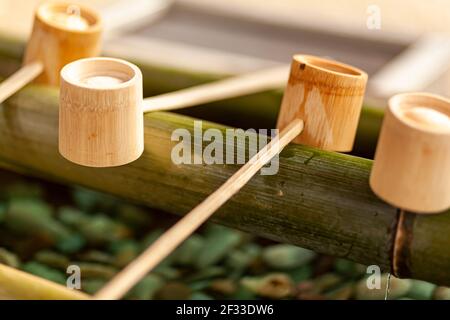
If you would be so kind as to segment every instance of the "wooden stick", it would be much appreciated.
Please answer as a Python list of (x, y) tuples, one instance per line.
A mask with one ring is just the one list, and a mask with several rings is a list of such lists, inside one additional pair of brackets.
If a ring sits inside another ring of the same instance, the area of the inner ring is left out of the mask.
[(7, 79), (0, 83), (0, 103), (1, 103), (10, 97), (19, 90), (29, 83), (43, 72), (43, 64), (40, 62), (33, 62), (26, 65), (20, 69)]
[(42, 278), (5, 265), (0, 264), (0, 299), (31, 300), (85, 300), (90, 299), (90, 296), (84, 293), (74, 289), (70, 289), (64, 286)]
[(221, 186), (159, 238), (137, 258), (124, 269), (93, 297), (96, 299), (119, 299), (143, 277), (155, 267), (207, 220), (218, 209), (244, 186), (261, 168), (302, 132), (304, 124), (302, 120), (296, 119), (289, 125), (276, 137), (253, 157)]
[(289, 74), (289, 67), (283, 66), (234, 77), (181, 90), (144, 99), (144, 112), (179, 109), (219, 100), (240, 96), (270, 89), (280, 88), (285, 85)]

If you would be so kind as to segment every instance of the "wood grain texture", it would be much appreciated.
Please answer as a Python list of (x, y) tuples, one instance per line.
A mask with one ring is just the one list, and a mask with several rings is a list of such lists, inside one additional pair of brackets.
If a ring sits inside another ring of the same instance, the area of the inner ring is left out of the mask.
[[(142, 100), (142, 73), (136, 66), (123, 60), (107, 58), (90, 58), (73, 62), (65, 67), (61, 73), (61, 86), (59, 122), (59, 151), (67, 159), (78, 164), (93, 167), (105, 167), (122, 165), (134, 161), (142, 154), (144, 146)], [(86, 83), (99, 76), (104, 77), (111, 77), (122, 83), (96, 86)]]
[(375, 193), (389, 203), (403, 209), (415, 212), (426, 213), (435, 213), (450, 209), (450, 100), (434, 95), (418, 93), (396, 95), (390, 100), (383, 124), (370, 180), (370, 184)]
[(62, 3), (45, 3), (39, 6), (35, 14), (35, 18), (33, 28), (25, 53), (23, 63), (27, 64), (32, 62), (39, 61), (44, 65), (43, 73), (36, 80), (36, 82), (55, 86), (59, 85), (60, 79), (60, 72), (63, 67), (70, 62), (83, 58), (97, 56), (100, 54), (101, 44), (101, 36), (102, 26), (100, 18), (96, 12), (84, 6), (79, 6), (80, 14), (88, 23), (89, 27), (84, 30), (75, 30), (62, 27), (52, 22), (48, 17), (48, 12), (57, 12), (61, 13), (66, 12), (68, 8), (68, 4)]
[(304, 55), (295, 55), (292, 62), (288, 84), (284, 94), (277, 125), (280, 130), (294, 119), (299, 118), (305, 120), (305, 129), (302, 135), (296, 138), (294, 142), (317, 147), (324, 150), (351, 151), (353, 146), (360, 115), (367, 79), (366, 73), (351, 66), (330, 60)]

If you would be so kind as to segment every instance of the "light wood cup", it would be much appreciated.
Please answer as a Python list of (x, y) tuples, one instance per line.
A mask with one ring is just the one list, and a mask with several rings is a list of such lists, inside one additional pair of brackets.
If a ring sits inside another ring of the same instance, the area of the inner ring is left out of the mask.
[(73, 62), (64, 67), (61, 73), (59, 128), (59, 151), (67, 159), (77, 164), (94, 167), (108, 167), (122, 165), (133, 161), (140, 157), (144, 148), (142, 99), (143, 101), (142, 82), (142, 74), (138, 67), (128, 62), (122, 60), (109, 58), (88, 58)]
[(394, 96), (389, 102), (389, 106), (386, 111), (379, 139), (370, 179), (370, 185), (375, 194), (388, 203), (402, 209), (418, 213), (434, 213), (444, 211), (450, 207), (450, 100), (434, 95), (423, 93), (407, 93)]
[(40, 5), (36, 11), (34, 23), (31, 36), (28, 42), (24, 58), (24, 64), (27, 65), (36, 62), (42, 63), (43, 71), (35, 80), (38, 83), (57, 86), (59, 85), (61, 69), (67, 64), (78, 59), (97, 56), (100, 54), (102, 25), (100, 17), (95, 11), (81, 5), (62, 2), (49, 2)]
[(304, 131), (293, 142), (313, 146), (325, 150), (339, 151), (343, 152), (350, 151), (353, 147), (367, 81), (368, 77), (366, 73), (354, 67), (335, 61), (308, 55), (294, 55), (292, 62), (288, 84), (284, 94), (278, 119), (277, 127), (281, 130), (295, 119), (303, 119), (305, 123)]

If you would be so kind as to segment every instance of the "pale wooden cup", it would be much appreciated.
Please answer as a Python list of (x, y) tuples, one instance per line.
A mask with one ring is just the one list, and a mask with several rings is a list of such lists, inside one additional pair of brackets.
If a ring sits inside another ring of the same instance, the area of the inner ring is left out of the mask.
[[(93, 10), (87, 7), (76, 4), (61, 2), (50, 2), (40, 5), (36, 11), (34, 23), (30, 39), (27, 44), (24, 60), (25, 65), (37, 61), (43, 63), (43, 72), (35, 81), (39, 83), (57, 86), (59, 85), (61, 69), (67, 64), (78, 59), (99, 56), (101, 48), (101, 39), (102, 25), (100, 16)], [(78, 10), (77, 14), (82, 22), (86, 23), (86, 26), (81, 28), (75, 17), (68, 23), (61, 22), (59, 16), (68, 13), (68, 10)]]
[(60, 70), (68, 63), (82, 58), (98, 56), (101, 48), (101, 40), (102, 24), (99, 15), (94, 11), (86, 7), (63, 2), (49, 2), (40, 5), (36, 10), (32, 32), (26, 48), (22, 67), (7, 79), (0, 83), (0, 104), (33, 80), (38, 83), (49, 85), (58, 86), (60, 81)]
[(109, 167), (123, 165), (139, 158), (144, 148), (142, 97), (142, 74), (138, 67), (128, 62), (122, 60), (109, 58), (88, 58), (73, 62), (64, 67), (61, 73), (60, 106), (59, 121), (59, 151), (66, 159), (81, 165), (95, 167)]
[(297, 118), (303, 119), (305, 126), (303, 133), (294, 140), (295, 143), (313, 146), (326, 150), (346, 152), (352, 150), (362, 106), (364, 94), (368, 77), (365, 72), (352, 66), (328, 59), (307, 55), (295, 55), (292, 61), (290, 74), (287, 87), (284, 94), (277, 124), (278, 129), (283, 129), (293, 120)]
[(443, 97), (425, 93), (407, 93), (396, 95), (390, 99), (381, 130), (370, 178), (370, 185), (375, 194), (385, 201), (398, 208), (418, 213), (434, 213), (444, 211), (450, 207), (450, 100)]

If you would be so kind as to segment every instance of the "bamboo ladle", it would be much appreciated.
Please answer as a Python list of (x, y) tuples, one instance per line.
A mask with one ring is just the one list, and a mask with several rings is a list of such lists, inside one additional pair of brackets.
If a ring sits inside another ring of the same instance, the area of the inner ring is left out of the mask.
[(386, 111), (371, 173), (370, 185), (375, 194), (385, 201), (401, 209), (423, 214), (441, 212), (450, 207), (450, 100), (439, 96), (426, 93), (406, 93), (394, 96), (389, 101), (389, 105)]
[[(305, 55), (296, 55), (293, 59), (288, 83), (284, 96), (278, 121), (278, 127), (282, 132), (277, 136), (213, 193), (172, 227), (98, 292), (93, 298), (100, 299), (119, 299), (143, 277), (156, 266), (211, 216), (218, 209), (244, 186), (262, 167), (291, 142), (306, 144), (328, 150), (343, 151), (350, 151), (353, 145), (367, 81), (366, 73), (350, 66), (333, 61)], [(123, 110), (132, 108), (130, 119), (140, 118), (143, 112), (135, 105), (140, 93), (138, 83), (142, 80), (137, 68), (129, 71), (127, 82), (119, 83), (114, 95), (108, 96), (103, 89), (85, 96), (91, 102), (100, 98), (102, 102), (111, 101), (124, 101), (125, 97), (133, 96), (123, 104), (118, 104), (112, 113), (117, 113), (123, 116), (128, 113)], [(63, 118), (60, 122), (60, 132), (67, 135), (67, 126), (84, 137), (85, 126), (80, 126), (80, 122), (87, 121), (82, 114), (88, 113), (91, 118), (98, 112), (103, 112), (107, 105), (103, 104), (92, 106), (76, 104), (69, 106), (66, 94), (75, 100), (83, 91), (83, 85), (78, 86), (79, 91), (72, 97), (70, 89), (65, 88), (62, 82), (62, 101), (61, 108)], [(66, 135), (60, 142), (60, 150), (72, 150), (69, 160), (73, 160), (80, 145), (74, 136), (71, 141)], [(107, 124), (110, 120), (104, 118), (108, 114), (102, 113), (103, 118), (95, 118), (95, 125), (89, 128), (112, 128)], [(78, 114), (80, 118), (70, 119), (69, 113), (65, 113), (64, 109), (74, 109), (72, 116)], [(132, 144), (134, 148), (142, 142)], [(82, 159), (94, 160), (86, 156)], [(74, 142), (73, 146), (66, 145)]]
[(83, 58), (99, 55), (101, 47), (101, 39), (102, 25), (100, 17), (95, 11), (84, 6), (62, 2), (50, 2), (39, 5), (35, 13), (33, 29), (27, 45), (22, 68), (0, 84), (0, 104), (33, 80), (39, 83), (55, 86), (59, 85), (60, 73), (63, 66), (70, 62)]
[(285, 66), (234, 77), (161, 95), (142, 100), (142, 73), (135, 65), (123, 60), (110, 58), (88, 58), (73, 62), (64, 67), (61, 74), (59, 151), (64, 157), (77, 164), (94, 167), (107, 167), (123, 165), (133, 161), (140, 157), (144, 149), (143, 122), (143, 113), (159, 110), (171, 110), (178, 109), (273, 88), (282, 87), (288, 75), (288, 70)]

